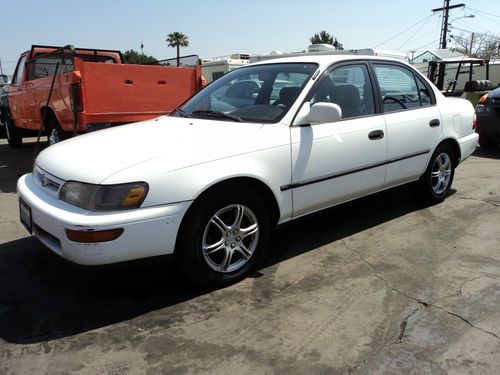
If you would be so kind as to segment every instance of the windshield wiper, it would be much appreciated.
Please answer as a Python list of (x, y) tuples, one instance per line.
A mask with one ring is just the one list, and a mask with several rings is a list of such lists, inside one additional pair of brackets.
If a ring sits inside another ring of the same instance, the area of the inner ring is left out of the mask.
[(234, 121), (240, 122), (244, 121), (239, 117), (235, 116), (222, 112), (210, 110), (196, 110), (191, 113), (191, 114), (196, 115), (196, 114), (203, 115), (211, 117), (221, 117), (230, 119)]
[(183, 117), (189, 118), (190, 117), (186, 112), (179, 108), (176, 108), (175, 111), (176, 112), (178, 113)]

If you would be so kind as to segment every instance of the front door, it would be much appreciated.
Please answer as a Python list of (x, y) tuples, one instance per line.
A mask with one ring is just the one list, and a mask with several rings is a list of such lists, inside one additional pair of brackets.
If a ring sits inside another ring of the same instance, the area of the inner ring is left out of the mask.
[(341, 121), (307, 126), (291, 126), (292, 179), (291, 186), (293, 199), (293, 217), (311, 212), (379, 190), (383, 185), (385, 177), (387, 153), (387, 140), (383, 115), (375, 115), (375, 106), (372, 82), (368, 73), (368, 67), (362, 62), (338, 66), (326, 73), (308, 98), (311, 104), (318, 102), (333, 102), (341, 107), (343, 115)]
[(25, 116), (24, 93), (24, 81), (25, 71), (26, 55), (23, 55), (18, 62), (8, 93), (9, 105), (9, 111), (11, 115), (15, 122), (16, 126), (24, 127), (26, 125)]

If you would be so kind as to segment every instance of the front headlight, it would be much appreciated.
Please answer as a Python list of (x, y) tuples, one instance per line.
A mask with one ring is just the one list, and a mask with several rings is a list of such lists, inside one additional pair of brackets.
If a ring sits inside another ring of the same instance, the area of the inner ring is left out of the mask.
[(148, 184), (144, 182), (138, 182), (114, 185), (99, 185), (89, 184), (73, 181), (69, 181), (64, 184), (59, 193), (59, 199), (81, 208), (94, 211), (108, 211), (132, 209), (140, 207), (146, 196), (148, 191)]

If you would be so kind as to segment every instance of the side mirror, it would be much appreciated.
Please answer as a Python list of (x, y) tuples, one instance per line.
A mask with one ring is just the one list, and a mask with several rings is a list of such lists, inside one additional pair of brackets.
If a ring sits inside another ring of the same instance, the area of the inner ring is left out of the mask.
[(312, 105), (309, 112), (304, 120), (312, 124), (329, 123), (340, 121), (342, 117), (342, 111), (339, 105), (334, 103), (320, 102)]

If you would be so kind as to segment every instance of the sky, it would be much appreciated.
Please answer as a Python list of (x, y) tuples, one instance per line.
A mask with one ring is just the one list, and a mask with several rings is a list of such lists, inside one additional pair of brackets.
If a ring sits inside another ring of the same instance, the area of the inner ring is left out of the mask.
[[(145, 0), (141, 1), (123, 0), (88, 0), (81, 2), (54, 0), (0, 0), (1, 23), (0, 32), (0, 56), (4, 73), (12, 74), (20, 53), (29, 49), (32, 44), (61, 45), (71, 44), (77, 47), (127, 50), (132, 49), (140, 51), (141, 41), (144, 45), (144, 53), (160, 59), (175, 57), (175, 49), (168, 47), (165, 39), (170, 32), (180, 31), (189, 37), (189, 47), (181, 49), (181, 55), (196, 54), (205, 59), (239, 53), (268, 54), (272, 51), (293, 52), (307, 49), (310, 36), (324, 29), (334, 36), (348, 49), (377, 48), (395, 51), (421, 51), (438, 48), (441, 25), (441, 12), (432, 14), (431, 9), (443, 7), (443, 0), (361, 0), (342, 1), (334, 0), (207, 0), (201, 1), (189, 0), (175, 1)], [(485, 33), (500, 36), (500, 0), (452, 0), (450, 4), (465, 3), (466, 7), (450, 10), (451, 34)], [(473, 13), (474, 18), (462, 18)]]

